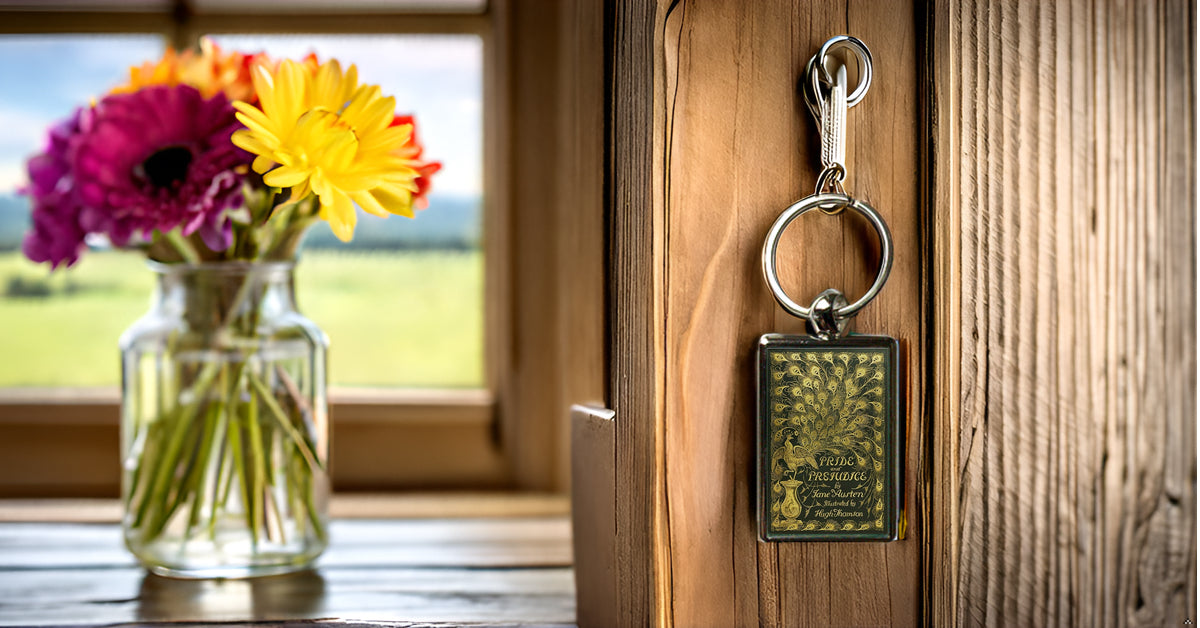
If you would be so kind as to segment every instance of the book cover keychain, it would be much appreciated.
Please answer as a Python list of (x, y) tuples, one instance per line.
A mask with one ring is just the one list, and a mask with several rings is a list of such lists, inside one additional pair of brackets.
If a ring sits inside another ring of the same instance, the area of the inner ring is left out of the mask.
[[(890, 233), (882, 217), (868, 203), (845, 192), (845, 119), (849, 108), (863, 99), (872, 78), (871, 53), (861, 41), (845, 35), (829, 39), (808, 63), (802, 84), (805, 99), (820, 128), (822, 169), (814, 193), (787, 207), (773, 224), (765, 240), (762, 257), (763, 275), (777, 302), (788, 312), (806, 321), (810, 335), (765, 334), (757, 345), (759, 529), (765, 541), (888, 541), (898, 539), (901, 513), (901, 428), (897, 340), (888, 336), (848, 334), (851, 318), (879, 294), (892, 268), (893, 248)], [(846, 211), (857, 212), (872, 225), (880, 240), (881, 262), (875, 280), (863, 296), (851, 304), (838, 289), (825, 289), (806, 307), (792, 300), (782, 289), (777, 275), (776, 252), (781, 234), (792, 221), (814, 209), (831, 216)], [(846, 67), (830, 54), (843, 49), (858, 58), (859, 84), (848, 95)], [(837, 63), (835, 71), (827, 69), (826, 62)]]

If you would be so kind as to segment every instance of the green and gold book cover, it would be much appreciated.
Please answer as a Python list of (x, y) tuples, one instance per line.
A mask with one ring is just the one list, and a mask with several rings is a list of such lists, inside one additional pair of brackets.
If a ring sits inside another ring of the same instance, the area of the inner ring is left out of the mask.
[(803, 336), (769, 334), (762, 337), (758, 349), (759, 453), (759, 517), (761, 538), (768, 541), (802, 540), (809, 541), (896, 540), (901, 512), (901, 428), (897, 340), (882, 336), (850, 336), (832, 341)]

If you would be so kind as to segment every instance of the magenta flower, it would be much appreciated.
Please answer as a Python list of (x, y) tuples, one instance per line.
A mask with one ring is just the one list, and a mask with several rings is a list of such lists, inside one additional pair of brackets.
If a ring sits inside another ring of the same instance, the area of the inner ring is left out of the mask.
[(194, 87), (183, 85), (149, 87), (133, 93), (111, 95), (52, 132), (48, 151), (29, 160), (30, 192), (34, 202), (33, 231), (27, 236), (23, 247), (30, 260), (72, 264), (82, 248), (82, 233), (106, 234), (116, 246), (125, 246), (132, 239), (147, 239), (154, 230), (165, 232), (179, 227), (185, 237), (198, 232), (210, 249), (223, 251), (232, 242), (231, 224), (224, 211), (242, 203), (241, 184), (252, 156), (232, 144), (232, 133), (241, 127), (227, 98), (221, 92), (206, 100)]
[(30, 196), (33, 202), (33, 228), (25, 237), (21, 248), (28, 258), (36, 262), (50, 262), (54, 268), (63, 263), (73, 265), (83, 249), (85, 233), (79, 225), (80, 208), (71, 187), (70, 167), (72, 139), (80, 133), (81, 126), (92, 112), (80, 107), (73, 115), (50, 130), (46, 152), (32, 157), (27, 165), (31, 185), (21, 191)]

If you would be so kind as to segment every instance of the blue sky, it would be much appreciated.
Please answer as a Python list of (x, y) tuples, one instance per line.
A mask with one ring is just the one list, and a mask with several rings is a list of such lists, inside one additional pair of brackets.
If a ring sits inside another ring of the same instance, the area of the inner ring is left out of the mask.
[[(444, 169), (434, 180), (434, 192), (477, 195), (482, 188), (482, 43), (475, 35), (401, 35), (379, 36), (335, 35), (214, 36), (223, 46), (249, 52), (264, 50), (277, 56), (299, 57), (313, 50), (324, 59), (331, 57), (358, 65), (360, 80), (381, 85), (384, 93), (396, 97), (398, 111), (415, 113), (427, 158), (443, 161)], [(24, 181), (23, 161), (42, 146), (47, 128), (73, 110), (126, 78), (129, 66), (160, 57), (163, 41), (154, 35), (91, 35), (11, 36), (0, 36), (0, 194), (10, 193)]]

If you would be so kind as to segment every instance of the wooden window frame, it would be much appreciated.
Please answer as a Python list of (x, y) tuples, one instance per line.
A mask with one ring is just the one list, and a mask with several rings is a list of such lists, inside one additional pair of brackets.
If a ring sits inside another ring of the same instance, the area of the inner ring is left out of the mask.
[[(475, 34), (482, 38), (484, 120), (485, 388), (479, 390), (377, 391), (331, 388), (332, 480), (336, 490), (379, 490), (481, 488), (563, 491), (568, 481), (567, 401), (603, 401), (606, 376), (603, 371), (604, 295), (601, 159), (603, 135), (599, 31), (585, 41), (558, 32), (580, 21), (581, 9), (521, 0), (492, 0), (481, 13), (191, 13), (185, 1), (164, 12), (109, 12), (0, 9), (0, 34), (103, 33), (159, 33), (177, 47), (190, 45), (207, 32), (403, 34)], [(0, 496), (112, 496), (119, 491), (119, 393), (112, 389), (0, 389)], [(555, 60), (564, 51), (569, 60), (589, 55), (591, 72), (576, 73)], [(569, 184), (547, 174), (557, 169), (572, 178)]]

